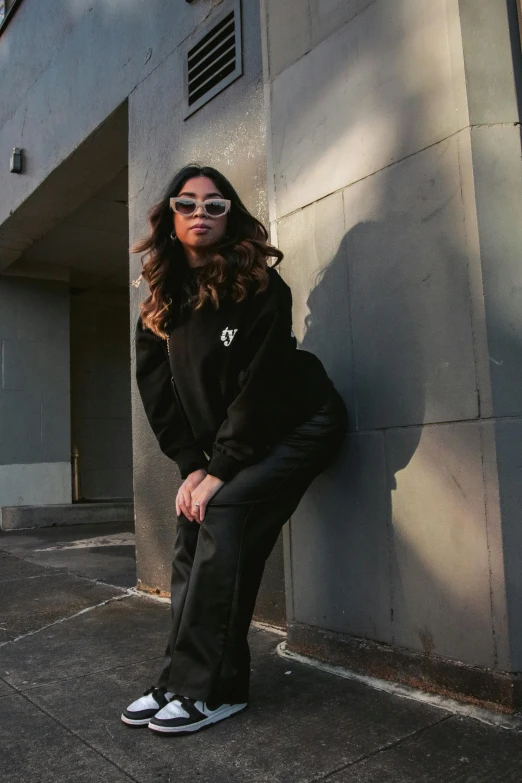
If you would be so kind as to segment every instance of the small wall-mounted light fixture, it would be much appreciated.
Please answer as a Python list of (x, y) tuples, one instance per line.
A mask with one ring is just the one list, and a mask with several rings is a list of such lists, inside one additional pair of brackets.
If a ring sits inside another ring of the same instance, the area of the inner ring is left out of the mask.
[(23, 150), (20, 148), (14, 146), (10, 159), (10, 172), (15, 173), (22, 173), (23, 157)]

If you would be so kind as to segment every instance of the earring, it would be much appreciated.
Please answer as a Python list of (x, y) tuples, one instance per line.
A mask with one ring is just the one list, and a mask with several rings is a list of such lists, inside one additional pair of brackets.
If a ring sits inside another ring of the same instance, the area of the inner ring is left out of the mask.
[(174, 231), (172, 231), (170, 235), (170, 237), (173, 243), (175, 243), (178, 239), (178, 238), (174, 233)]

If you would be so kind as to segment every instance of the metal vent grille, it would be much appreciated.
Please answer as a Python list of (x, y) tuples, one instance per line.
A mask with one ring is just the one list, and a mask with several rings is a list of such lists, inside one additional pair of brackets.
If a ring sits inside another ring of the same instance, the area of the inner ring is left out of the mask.
[(185, 117), (189, 116), (226, 87), (242, 73), (241, 56), (241, 44), (240, 3), (236, 2), (232, 10), (227, 11), (218, 22), (186, 52), (185, 67)]

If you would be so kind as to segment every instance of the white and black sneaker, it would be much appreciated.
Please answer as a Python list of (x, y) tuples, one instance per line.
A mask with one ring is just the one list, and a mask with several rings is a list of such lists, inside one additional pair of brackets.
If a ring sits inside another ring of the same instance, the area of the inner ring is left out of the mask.
[(177, 695), (172, 699), (148, 722), (149, 728), (157, 732), (170, 733), (177, 733), (194, 732), (205, 726), (222, 720), (246, 708), (248, 703), (222, 704), (211, 710), (205, 702)]
[(120, 719), (125, 723), (132, 726), (142, 726), (148, 724), (149, 720), (173, 698), (175, 694), (168, 691), (163, 687), (159, 688), (153, 686), (144, 692), (143, 696), (131, 703), (123, 712)]

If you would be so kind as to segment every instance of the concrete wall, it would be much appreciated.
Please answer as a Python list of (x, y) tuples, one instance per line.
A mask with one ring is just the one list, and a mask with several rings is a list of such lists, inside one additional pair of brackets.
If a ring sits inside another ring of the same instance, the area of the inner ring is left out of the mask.
[(10, 506), (66, 503), (71, 501), (70, 448), (69, 292), (67, 282), (52, 280), (38, 280), (16, 277), (0, 276), (0, 341), (1, 351), (0, 374), (0, 507)]
[[(58, 189), (38, 212), (22, 222), (16, 219), (19, 208), (81, 145), (127, 98), (141, 84), (144, 91), (148, 76), (171, 61), (181, 44), (222, 0), (206, 0), (191, 5), (181, 1), (159, 0), (146, 4), (139, 0), (101, 0), (95, 3), (66, 0), (24, 0), (2, 35), (0, 50), (0, 71), (9, 75), (9, 89), (3, 92), (0, 108), (0, 159), (8, 162), (13, 146), (23, 147), (25, 155), (24, 175), (9, 174), (7, 164), (0, 175), (2, 198), (0, 202), (0, 268), (10, 263), (42, 233), (78, 206), (79, 195), (71, 187)], [(173, 70), (156, 99), (159, 104), (173, 105), (181, 99), (181, 76)], [(84, 199), (88, 196), (90, 170), (96, 173), (97, 161), (90, 160), (84, 167)], [(174, 144), (176, 129), (170, 128), (169, 144)], [(114, 177), (108, 161), (108, 181)], [(97, 180), (95, 190), (104, 183)]]
[(87, 499), (132, 498), (132, 434), (130, 391), (129, 303), (127, 290), (89, 291), (71, 295), (71, 418), (72, 442), (79, 451), (80, 496)]
[(288, 616), (294, 628), (322, 629), (479, 666), (511, 671), (520, 667), (520, 620), (507, 615), (508, 605), (520, 608), (522, 579), (509, 560), (520, 562), (519, 485), (512, 457), (519, 466), (518, 421), (498, 423), (492, 416), (519, 416), (522, 402), (519, 359), (520, 317), (520, 141), (508, 8), (497, 3), (448, 0), (363, 0), (318, 2), (263, 0), (265, 90), (269, 114), (270, 217), (273, 235), (286, 255), (281, 270), (294, 292), (294, 330), (303, 347), (320, 355), (352, 413), (352, 435), (334, 465), (316, 479), (293, 518), (286, 539)]

